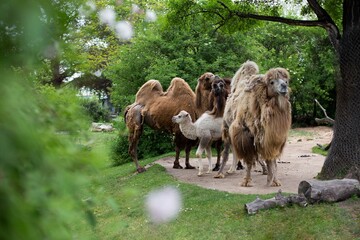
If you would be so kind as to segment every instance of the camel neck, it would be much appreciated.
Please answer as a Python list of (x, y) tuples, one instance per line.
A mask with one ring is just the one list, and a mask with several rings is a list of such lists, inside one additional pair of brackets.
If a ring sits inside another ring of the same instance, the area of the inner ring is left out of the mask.
[(180, 124), (180, 129), (184, 136), (189, 139), (194, 140), (198, 139), (197, 138), (196, 133), (196, 128), (195, 124), (191, 121), (190, 120), (182, 124)]

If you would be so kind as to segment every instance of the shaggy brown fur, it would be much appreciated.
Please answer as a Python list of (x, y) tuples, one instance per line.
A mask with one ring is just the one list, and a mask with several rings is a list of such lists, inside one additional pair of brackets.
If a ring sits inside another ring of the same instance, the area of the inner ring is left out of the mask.
[(210, 113), (208, 114), (215, 116), (215, 118), (222, 117), (223, 117), (225, 106), (226, 101), (228, 96), (230, 92), (230, 82), (227, 82), (223, 79), (217, 78), (219, 79), (214, 80), (212, 84), (212, 88), (209, 97), (209, 105), (210, 103), (209, 109), (212, 109)]
[(280, 157), (287, 139), (288, 132), (291, 125), (291, 105), (288, 99), (289, 95), (288, 82), (289, 84), (289, 73), (283, 68), (270, 69), (264, 76), (254, 76), (249, 79), (248, 84), (251, 87), (244, 88), (239, 94), (238, 98), (240, 102), (237, 108), (236, 118), (230, 126), (229, 133), (235, 154), (239, 159), (243, 159), (247, 166), (247, 173), (241, 186), (251, 186), (251, 169), (259, 155), (267, 162), (268, 171), (267, 186), (280, 186), (281, 184), (276, 175), (276, 159)]
[(213, 109), (210, 106), (209, 96), (212, 88), (212, 83), (215, 79), (215, 75), (209, 72), (202, 74), (198, 79), (198, 83), (195, 89), (196, 97), (196, 107), (198, 115), (199, 116), (205, 112), (205, 111)]
[[(248, 61), (243, 63), (239, 69), (235, 74), (231, 81), (231, 92), (226, 102), (223, 119), (222, 139), (224, 143), (224, 148), (222, 156), (223, 156), (223, 160), (220, 168), (215, 178), (224, 178), (223, 170), (228, 160), (229, 155), (231, 147), (231, 140), (229, 134), (229, 128), (231, 124), (234, 120), (237, 112), (237, 107), (240, 103), (239, 94), (244, 90), (248, 83), (250, 77), (259, 73), (259, 69), (256, 63), (252, 61)], [(231, 167), (228, 172), (231, 173), (235, 171), (235, 166), (238, 161), (236, 158), (235, 154), (233, 154), (233, 163)]]
[[(182, 168), (179, 162), (180, 150), (185, 149), (186, 155), (186, 168), (194, 168), (189, 163), (189, 154), (191, 149), (197, 142), (184, 137), (179, 128), (178, 124), (174, 124), (170, 119), (182, 110), (188, 111), (193, 119), (198, 119), (196, 118), (208, 109), (209, 104), (208, 100), (211, 89), (211, 82), (215, 79), (215, 75), (211, 73), (204, 73), (199, 79), (197, 89), (198, 96), (201, 95), (200, 99), (207, 99), (207, 101), (200, 101), (199, 109), (196, 106), (196, 98), (195, 94), (187, 83), (182, 78), (174, 78), (171, 82), (169, 87), (165, 93), (160, 83), (158, 80), (150, 80), (141, 87), (137, 93), (135, 103), (128, 106), (125, 110), (125, 116), (126, 124), (129, 130), (129, 153), (136, 165), (138, 173), (146, 170), (138, 164), (137, 149), (138, 143), (143, 131), (143, 125), (144, 123), (156, 130), (165, 130), (174, 135), (175, 150), (176, 154), (174, 164), (174, 168)], [(208, 86), (210, 83), (210, 89)]]
[[(217, 77), (212, 83), (211, 90), (211, 91), (208, 97), (208, 101), (209, 105), (208, 109), (211, 110), (209, 115), (212, 115), (216, 117), (216, 118), (221, 117), (223, 117), (225, 108), (226, 100), (230, 92), (231, 79), (227, 78), (223, 78), (223, 79)], [(221, 151), (221, 150), (223, 143), (222, 139), (213, 142), (217, 151), (217, 161), (214, 168), (213, 167), (213, 171), (217, 171), (220, 169)], [(241, 169), (243, 168), (240, 162), (239, 167)]]

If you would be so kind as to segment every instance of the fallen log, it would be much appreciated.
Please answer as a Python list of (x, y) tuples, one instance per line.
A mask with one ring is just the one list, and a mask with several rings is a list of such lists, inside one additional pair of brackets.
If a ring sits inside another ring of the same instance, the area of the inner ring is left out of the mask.
[(294, 195), (286, 196), (282, 195), (281, 188), (276, 195), (276, 196), (270, 199), (263, 200), (258, 197), (252, 202), (245, 204), (245, 209), (247, 210), (248, 214), (254, 214), (263, 209), (268, 209), (278, 207), (284, 207), (288, 205), (297, 204), (303, 207), (307, 207), (307, 202), (305, 196), (303, 195)]
[(340, 201), (345, 200), (355, 195), (360, 196), (360, 184), (358, 180), (354, 179), (339, 179), (324, 181), (317, 180), (313, 179), (315, 180), (301, 181), (298, 188), (298, 193), (304, 195), (309, 203), (326, 202), (336, 202)]
[(333, 180), (324, 181), (316, 180), (312, 180), (304, 181), (300, 182), (298, 189), (298, 194), (287, 196), (282, 195), (281, 188), (275, 197), (269, 199), (263, 200), (258, 197), (252, 202), (245, 204), (245, 208), (248, 214), (254, 214), (263, 209), (268, 209), (278, 207), (283, 207), (294, 204), (298, 204), (300, 206), (305, 207), (310, 204), (321, 202), (336, 202), (340, 201), (345, 200), (355, 195), (360, 196), (360, 182), (355, 179), (337, 179)]

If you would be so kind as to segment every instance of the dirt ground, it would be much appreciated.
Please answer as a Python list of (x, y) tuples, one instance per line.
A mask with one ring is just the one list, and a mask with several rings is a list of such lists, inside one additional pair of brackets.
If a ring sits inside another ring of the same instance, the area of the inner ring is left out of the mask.
[[(251, 194), (264, 194), (277, 192), (280, 188), (283, 192), (292, 193), (297, 193), (299, 183), (303, 180), (308, 180), (314, 178), (320, 171), (324, 161), (325, 157), (311, 152), (312, 147), (316, 146), (316, 144), (327, 144), (331, 141), (333, 132), (331, 128), (325, 127), (316, 127), (312, 128), (307, 128), (295, 129), (307, 134), (298, 134), (290, 135), (281, 158), (277, 161), (278, 171), (278, 178), (283, 185), (279, 187), (266, 187), (266, 175), (262, 175), (260, 164), (253, 169), (252, 174), (253, 187), (241, 187), (240, 184), (245, 174), (245, 170), (238, 170), (233, 174), (226, 174), (224, 179), (214, 178), (216, 171), (201, 177), (197, 176), (198, 169), (172, 169), (174, 158), (172, 157), (161, 159), (156, 162), (166, 168), (167, 172), (179, 180), (183, 182), (194, 184), (205, 188), (234, 193)], [(196, 158), (190, 158), (191, 165), (196, 166), (198, 165)], [(225, 169), (227, 172), (232, 161), (232, 156), (229, 156), (229, 160)], [(207, 159), (203, 158), (204, 168), (206, 171), (208, 166)], [(216, 162), (216, 156), (212, 156), (213, 164)], [(180, 163), (184, 166), (184, 159), (180, 159)]]

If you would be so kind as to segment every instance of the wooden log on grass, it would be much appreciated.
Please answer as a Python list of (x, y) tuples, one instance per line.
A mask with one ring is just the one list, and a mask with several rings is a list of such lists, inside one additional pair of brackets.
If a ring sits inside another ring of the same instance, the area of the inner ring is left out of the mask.
[(312, 180), (304, 181), (300, 182), (298, 189), (298, 193), (305, 196), (309, 203), (326, 202), (336, 202), (340, 201), (345, 200), (355, 195), (360, 196), (360, 184), (358, 180), (354, 179), (348, 179), (337, 179), (325, 181), (316, 180)]
[(312, 180), (304, 181), (300, 182), (298, 189), (298, 194), (287, 196), (282, 196), (281, 190), (277, 193), (275, 197), (269, 199), (263, 200), (258, 197), (252, 202), (245, 204), (245, 208), (249, 214), (254, 214), (263, 209), (268, 209), (278, 207), (283, 207), (294, 204), (297, 204), (304, 207), (309, 203), (311, 204), (321, 202), (336, 202), (340, 201), (345, 200), (355, 195), (360, 196), (360, 184), (358, 180), (354, 179), (336, 179), (334, 180), (323, 181), (317, 180)]
[(288, 205), (297, 204), (304, 207), (307, 206), (307, 201), (304, 195), (294, 195), (286, 196), (282, 195), (281, 190), (281, 188), (276, 195), (276, 196), (270, 199), (263, 200), (258, 197), (252, 202), (245, 204), (245, 209), (247, 210), (248, 214), (254, 214), (263, 209), (268, 209), (278, 207), (284, 207)]

